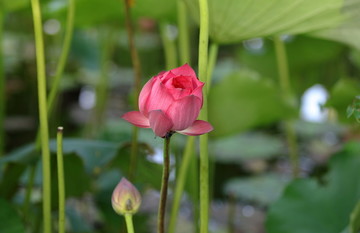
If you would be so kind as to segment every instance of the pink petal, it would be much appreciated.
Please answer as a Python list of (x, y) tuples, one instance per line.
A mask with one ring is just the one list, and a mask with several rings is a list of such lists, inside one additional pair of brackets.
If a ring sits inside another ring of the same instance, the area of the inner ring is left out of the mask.
[(186, 129), (181, 131), (177, 131), (178, 133), (187, 135), (192, 136), (196, 136), (204, 134), (209, 132), (213, 130), (213, 129), (212, 125), (208, 122), (201, 120), (196, 120), (191, 126)]
[(166, 134), (166, 133), (170, 132), (173, 125), (172, 121), (166, 115), (163, 111), (159, 110), (154, 110), (149, 112), (149, 116), (150, 126), (156, 135), (160, 137), (164, 137)]
[(184, 64), (184, 65), (174, 69), (170, 70), (171, 72), (177, 76), (181, 75), (184, 76), (197, 77), (195, 72), (188, 64)]
[(199, 86), (193, 90), (191, 94), (197, 96), (202, 102), (203, 100), (203, 89), (204, 83), (201, 83), (200, 86)]
[(194, 95), (191, 95), (175, 101), (174, 101), (166, 113), (169, 116), (173, 123), (173, 130), (178, 131), (183, 130), (189, 127), (196, 119), (198, 117), (202, 102), (199, 98)]
[(150, 126), (149, 119), (144, 116), (143, 114), (138, 111), (130, 111), (132, 112), (128, 112), (123, 115), (122, 118), (132, 124), (138, 127), (145, 128), (150, 128)]
[(151, 79), (144, 85), (144, 86), (141, 91), (139, 97), (139, 108), (140, 112), (146, 116), (148, 116), (147, 104), (149, 97), (150, 96), (153, 85), (156, 80), (155, 77)]
[(174, 101), (173, 97), (165, 86), (158, 78), (154, 83), (152, 87), (151, 93), (148, 98), (145, 109), (149, 112), (153, 110), (161, 110), (165, 112), (170, 106)]

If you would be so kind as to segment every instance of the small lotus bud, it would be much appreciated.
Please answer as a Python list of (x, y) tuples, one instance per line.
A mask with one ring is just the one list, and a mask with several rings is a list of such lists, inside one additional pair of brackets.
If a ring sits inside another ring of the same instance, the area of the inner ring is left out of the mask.
[(123, 215), (128, 214), (133, 214), (137, 212), (140, 206), (141, 202), (141, 196), (136, 187), (129, 182), (126, 178), (122, 178), (114, 190), (112, 196), (112, 206), (116, 213)]

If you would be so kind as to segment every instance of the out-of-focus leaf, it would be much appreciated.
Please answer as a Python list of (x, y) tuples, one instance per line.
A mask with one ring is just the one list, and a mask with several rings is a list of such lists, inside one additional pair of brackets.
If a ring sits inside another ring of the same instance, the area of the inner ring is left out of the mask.
[(302, 121), (296, 121), (294, 125), (295, 130), (297, 134), (301, 137), (308, 139), (313, 138), (318, 138), (328, 133), (333, 133), (337, 135), (340, 134), (344, 133), (347, 129), (345, 127), (338, 124), (336, 124), (328, 122), (321, 123)]
[(326, 106), (330, 106), (336, 109), (338, 113), (338, 117), (342, 120), (344, 121), (348, 121), (347, 116), (347, 108), (352, 102), (353, 104), (353, 99), (358, 95), (360, 94), (360, 83), (358, 80), (352, 79), (348, 79), (342, 78), (344, 79), (341, 79), (336, 83), (331, 91), (329, 100), (327, 101)]
[[(73, 154), (67, 154), (69, 155), (64, 155), (63, 159), (64, 167), (64, 177), (65, 183), (66, 197), (78, 197), (82, 196), (85, 192), (90, 190), (90, 185), (91, 177), (85, 172), (84, 163), (82, 159), (78, 156)], [(51, 167), (51, 176), (52, 192), (53, 192), (52, 196), (53, 200), (52, 202), (54, 206), (58, 206), (58, 186), (57, 171), (58, 173), (57, 165), (55, 156), (53, 157)]]
[[(100, 0), (77, 0), (76, 4), (75, 25), (84, 27), (104, 23), (115, 22), (119, 22), (123, 23), (125, 18), (124, 9), (124, 0), (108, 0), (104, 1)], [(149, 18), (159, 20), (175, 21), (176, 17), (176, 0), (159, 0), (147, 1), (141, 0), (139, 1), (134, 1), (134, 4), (131, 10), (133, 18)], [(52, 17), (55, 15), (59, 15), (63, 18), (66, 14), (67, 3), (55, 1), (48, 4), (46, 8), (46, 17)]]
[[(282, 34), (299, 34), (336, 26), (343, 21), (346, 15), (342, 13), (342, 8), (346, 6), (343, 0), (320, 0), (316, 1), (310, 0), (298, 0), (294, 1), (282, 0), (225, 0), (221, 1), (217, 0), (209, 0), (209, 14), (210, 34), (213, 39), (219, 43), (232, 43), (251, 38)], [(198, 18), (198, 5), (197, 1), (186, 0), (190, 9), (197, 20)]]
[[(289, 70), (291, 77), (291, 84), (294, 91), (299, 94), (302, 94), (306, 89), (319, 82), (328, 87), (332, 86), (338, 79), (338, 74), (334, 71), (338, 69), (338, 67), (333, 65), (339, 57), (344, 48), (344, 46), (338, 43), (330, 41), (303, 36), (295, 36), (284, 41), (288, 60)], [(278, 73), (275, 50), (273, 41), (264, 39), (261, 49), (254, 50), (247, 44), (252, 42), (247, 40), (244, 44), (246, 49), (239, 50), (239, 58), (241, 63), (264, 76), (272, 78), (277, 81)]]
[(30, 6), (30, 1), (26, 0), (2, 0), (2, 5), (0, 4), (1, 7), (4, 7), (5, 11), (10, 12), (18, 10), (20, 10), (29, 6)]
[[(117, 151), (120, 146), (121, 142), (116, 143), (96, 140), (75, 139), (65, 138), (63, 141), (63, 153), (65, 154), (76, 153), (83, 159), (86, 170), (88, 173), (99, 172), (99, 168), (106, 165), (113, 157), (115, 157)], [(36, 159), (40, 159), (40, 153), (36, 153), (34, 144), (30, 144), (16, 150), (4, 157), (0, 159), (0, 165), (11, 162), (16, 163), (22, 164), (26, 164), (32, 162)], [(51, 152), (56, 153), (56, 141), (51, 139), (50, 144), (50, 148)]]
[(18, 182), (21, 176), (25, 170), (26, 166), (22, 164), (13, 163), (9, 163), (1, 174), (5, 177), (1, 180), (0, 187), (1, 193), (0, 191), (0, 196), (7, 199), (11, 199), (11, 198), (15, 193), (18, 187)]
[(3, 233), (24, 233), (25, 231), (22, 220), (14, 208), (4, 199), (0, 198), (0, 232)]
[(318, 31), (312, 32), (310, 35), (341, 42), (360, 50), (360, 17), (359, 13), (360, 7), (360, 0), (344, 0), (344, 6), (342, 9), (342, 14), (345, 15), (345, 20), (341, 24), (334, 28), (326, 29)]
[(214, 131), (210, 134), (215, 137), (224, 136), (240, 132), (248, 129), (252, 127), (269, 124), (281, 119), (286, 119), (293, 115), (294, 111), (290, 104), (283, 101), (278, 89), (270, 80), (263, 78), (252, 72), (244, 71), (231, 74), (212, 87), (209, 97), (209, 120), (214, 127)]
[[(148, 146), (150, 145), (143, 143), (139, 143), (139, 149), (140, 151), (137, 158), (136, 171), (134, 179), (138, 182), (145, 184), (150, 185), (155, 188), (160, 189), (161, 183), (162, 165), (152, 162), (149, 159), (157, 152)], [(128, 171), (130, 166), (130, 146), (125, 146), (119, 150), (116, 156), (110, 163), (112, 168), (117, 168), (123, 171)]]
[(350, 227), (351, 233), (358, 233), (360, 230), (360, 199), (352, 212), (350, 216)]
[(249, 133), (213, 140), (210, 144), (210, 151), (216, 156), (216, 160), (224, 162), (231, 162), (229, 163), (240, 162), (245, 159), (266, 158), (282, 153), (283, 148), (283, 144), (281, 140), (273, 136), (269, 136), (264, 134), (256, 133)]
[(248, 178), (236, 178), (232, 179), (226, 183), (225, 188), (225, 194), (233, 196), (237, 198), (237, 199), (256, 202), (262, 205), (267, 205), (277, 200), (280, 196), (284, 188), (287, 183), (287, 179), (283, 179), (279, 176), (274, 174), (268, 174), (260, 176)]
[(89, 232), (89, 233), (93, 232), (92, 230), (92, 226), (86, 221), (85, 221), (84, 217), (79, 214), (77, 209), (72, 206), (67, 206), (66, 211), (66, 216), (69, 221), (69, 224), (72, 231), (70, 232), (78, 233)]
[(349, 216), (355, 205), (359, 201), (360, 195), (360, 175), (359, 171), (360, 163), (360, 146), (358, 142), (354, 142), (346, 145), (344, 149), (332, 158), (329, 165), (329, 172), (324, 178), (324, 184), (319, 184), (315, 179), (300, 179), (292, 181), (285, 190), (281, 198), (272, 205), (268, 213), (266, 224), (267, 233), (306, 233), (310, 232), (325, 233), (339, 233), (346, 227), (349, 221)]

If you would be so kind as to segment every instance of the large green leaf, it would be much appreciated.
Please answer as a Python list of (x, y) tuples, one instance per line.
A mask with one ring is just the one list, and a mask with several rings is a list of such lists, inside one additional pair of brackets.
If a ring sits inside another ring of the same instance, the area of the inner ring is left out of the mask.
[(346, 15), (346, 20), (338, 26), (334, 28), (327, 29), (316, 31), (310, 34), (310, 35), (319, 37), (332, 40), (341, 42), (349, 45), (360, 50), (360, 16), (359, 12), (360, 8), (360, 0), (344, 0), (344, 6), (342, 10), (342, 14)]
[[(308, 32), (336, 26), (343, 21), (346, 16), (342, 14), (342, 9), (345, 5), (343, 0), (295, 0), (291, 1), (285, 0), (222, 0), (209, 0), (209, 12), (210, 34), (213, 39), (219, 43), (232, 43), (251, 38), (280, 34), (296, 34)], [(198, 10), (197, 1), (187, 0), (190, 9), (194, 14), (196, 19), (198, 19)]]
[(350, 216), (350, 225), (351, 233), (358, 233), (360, 230), (360, 200), (359, 200), (353, 211)]
[(357, 142), (347, 144), (344, 150), (333, 157), (330, 162), (329, 167), (329, 172), (324, 178), (324, 184), (320, 184), (314, 179), (300, 179), (292, 181), (285, 190), (283, 196), (270, 207), (266, 223), (267, 233), (340, 233), (348, 224), (350, 214), (356, 204), (360, 199), (360, 175), (359, 171), (360, 163), (360, 144)]
[[(114, 0), (108, 0), (104, 1), (100, 0), (76, 0), (75, 26), (90, 26), (103, 23), (114, 22), (112, 23), (120, 22), (123, 24), (125, 18), (124, 9), (124, 1)], [(131, 10), (133, 17), (136, 18), (146, 17), (158, 20), (163, 20), (174, 21), (176, 18), (176, 0), (154, 0), (150, 1), (144, 0), (133, 0), (134, 4)], [(66, 16), (67, 2), (58, 3), (60, 2), (50, 2), (45, 9), (46, 17), (53, 17), (58, 14), (61, 18)]]
[(229, 163), (242, 163), (245, 159), (268, 158), (275, 155), (279, 154), (284, 150), (284, 146), (281, 140), (276, 137), (258, 133), (249, 133), (228, 137), (222, 138), (215, 140), (211, 141), (210, 145), (211, 153), (215, 154), (216, 160)]
[(277, 87), (270, 80), (259, 77), (255, 72), (243, 71), (231, 74), (212, 87), (209, 97), (209, 119), (215, 130), (210, 134), (213, 136), (224, 136), (237, 133), (248, 129), (252, 127), (269, 124), (281, 119), (285, 119), (292, 115), (293, 111), (289, 103), (285, 103), (282, 99)]
[(4, 199), (0, 198), (0, 233), (24, 233), (25, 231), (23, 224), (20, 217), (13, 207)]
[(275, 174), (269, 174), (260, 176), (248, 178), (236, 178), (232, 179), (226, 183), (225, 189), (225, 193), (232, 196), (236, 197), (237, 199), (256, 202), (262, 205), (267, 205), (273, 202), (279, 198), (287, 182), (287, 180)]

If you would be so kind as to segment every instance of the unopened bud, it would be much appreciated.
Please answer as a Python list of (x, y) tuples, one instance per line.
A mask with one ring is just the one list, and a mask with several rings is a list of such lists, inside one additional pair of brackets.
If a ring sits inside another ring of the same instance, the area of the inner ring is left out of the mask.
[(128, 214), (133, 214), (137, 212), (140, 206), (141, 202), (141, 196), (136, 187), (129, 182), (126, 178), (122, 178), (114, 190), (112, 196), (112, 206), (116, 213), (123, 215)]

